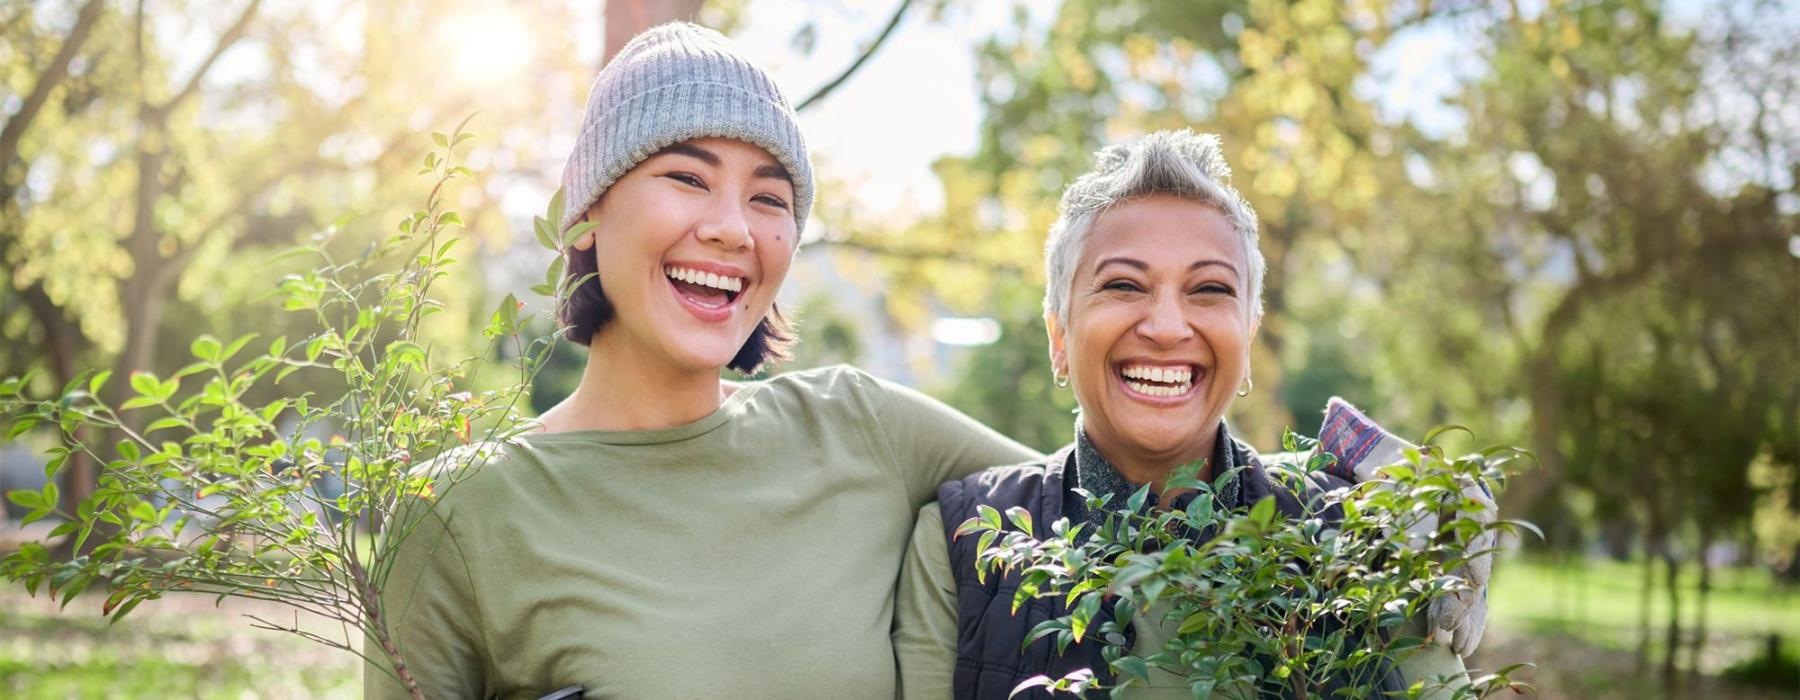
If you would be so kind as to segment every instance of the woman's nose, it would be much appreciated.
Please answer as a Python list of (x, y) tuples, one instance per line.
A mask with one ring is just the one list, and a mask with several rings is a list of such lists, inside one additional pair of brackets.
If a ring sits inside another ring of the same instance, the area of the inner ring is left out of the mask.
[(1194, 331), (1187, 319), (1179, 295), (1155, 295), (1136, 327), (1137, 334), (1161, 347), (1172, 347), (1193, 337)]
[(698, 237), (702, 242), (715, 245), (725, 250), (735, 251), (752, 248), (754, 244), (748, 220), (742, 207), (725, 202), (709, 209), (703, 220), (698, 224), (696, 232)]

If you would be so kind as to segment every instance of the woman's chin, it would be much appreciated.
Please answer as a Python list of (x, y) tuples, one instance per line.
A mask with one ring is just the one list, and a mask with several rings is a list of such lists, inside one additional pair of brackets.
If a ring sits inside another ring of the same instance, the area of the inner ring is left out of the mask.
[(726, 368), (735, 356), (737, 348), (724, 349), (721, 343), (721, 347), (673, 347), (667, 354), (672, 364), (681, 369), (693, 372), (718, 372)]
[(1152, 419), (1132, 422), (1118, 436), (1122, 446), (1141, 455), (1162, 455), (1185, 462), (1211, 455), (1189, 455), (1197, 450), (1202, 441), (1211, 436), (1204, 426), (1195, 421), (1165, 422)]

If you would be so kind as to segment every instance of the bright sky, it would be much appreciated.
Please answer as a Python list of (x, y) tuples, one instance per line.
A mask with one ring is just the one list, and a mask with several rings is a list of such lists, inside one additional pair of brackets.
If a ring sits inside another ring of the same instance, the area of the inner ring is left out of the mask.
[[(829, 175), (852, 182), (859, 202), (878, 214), (914, 215), (935, 209), (943, 197), (929, 166), (942, 155), (972, 153), (977, 144), (980, 113), (974, 63), (974, 46), (1011, 24), (1012, 2), (954, 3), (939, 20), (930, 18), (923, 3), (916, 3), (878, 52), (828, 98), (800, 114), (801, 125), (818, 167)], [(770, 71), (794, 103), (804, 99), (847, 67), (883, 26), (898, 3), (886, 2), (752, 2), (734, 36), (752, 60)], [(818, 25), (816, 44), (810, 56), (801, 56), (790, 44), (795, 31), (810, 19)], [(583, 37), (582, 48), (598, 53), (600, 21), (596, 2), (592, 33)], [(1025, 1), (1035, 19), (1048, 16), (1058, 4), (1053, 0)]]

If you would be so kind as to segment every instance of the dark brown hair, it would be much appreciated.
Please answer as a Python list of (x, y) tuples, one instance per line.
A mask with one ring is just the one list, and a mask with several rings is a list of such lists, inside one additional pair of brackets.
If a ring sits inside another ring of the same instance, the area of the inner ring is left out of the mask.
[[(779, 305), (772, 305), (769, 314), (761, 320), (745, 343), (726, 366), (745, 375), (755, 374), (767, 364), (792, 359), (789, 350), (797, 340), (791, 323), (780, 310)], [(587, 347), (591, 343), (592, 336), (615, 318), (616, 310), (603, 291), (600, 279), (596, 276), (574, 288), (559, 306), (559, 319), (566, 328), (564, 335), (569, 340)], [(565, 249), (565, 275), (571, 282), (597, 272), (593, 250), (582, 251), (571, 245)]]

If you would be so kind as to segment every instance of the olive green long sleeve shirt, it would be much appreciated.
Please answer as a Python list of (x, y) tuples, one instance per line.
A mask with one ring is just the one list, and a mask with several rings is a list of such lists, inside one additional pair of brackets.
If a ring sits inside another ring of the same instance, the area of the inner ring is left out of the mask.
[[(663, 431), (534, 433), (502, 445), (499, 456), (444, 493), (431, 517), (404, 542), (383, 599), (411, 669), (430, 698), (532, 698), (569, 685), (585, 686), (588, 698), (893, 698), (897, 671), (890, 637), (895, 586), (915, 515), (940, 483), (994, 465), (1033, 459), (1038, 455), (928, 397), (848, 368), (826, 368), (745, 384), (704, 420)], [(370, 698), (405, 697), (401, 685), (373, 666), (365, 671)]]

